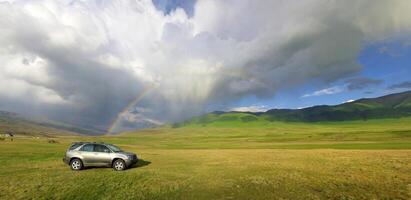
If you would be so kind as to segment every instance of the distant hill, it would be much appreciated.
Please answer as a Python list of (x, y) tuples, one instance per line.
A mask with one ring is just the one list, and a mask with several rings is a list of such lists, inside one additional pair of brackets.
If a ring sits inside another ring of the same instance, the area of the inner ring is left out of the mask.
[(51, 121), (46, 119), (34, 118), (30, 118), (24, 117), (16, 113), (4, 111), (0, 111), (0, 134), (2, 134), (10, 132), (16, 135), (32, 136), (36, 136), (53, 137), (53, 135), (66, 135), (79, 134), (96, 135), (101, 133), (91, 130), (76, 127), (68, 125), (63, 123)]
[(265, 112), (259, 112), (255, 113), (251, 112), (226, 112), (218, 111), (190, 119), (184, 122), (173, 124), (173, 127), (179, 127), (187, 125), (205, 125), (218, 123), (219, 124), (229, 123), (237, 125), (240, 123), (261, 122), (283, 121), (296, 122), (325, 122), (340, 121), (363, 120), (389, 118), (398, 118), (411, 116), (411, 91), (393, 94), (375, 98), (366, 98), (347, 103), (332, 106), (326, 105), (315, 106), (302, 109), (272, 109)]

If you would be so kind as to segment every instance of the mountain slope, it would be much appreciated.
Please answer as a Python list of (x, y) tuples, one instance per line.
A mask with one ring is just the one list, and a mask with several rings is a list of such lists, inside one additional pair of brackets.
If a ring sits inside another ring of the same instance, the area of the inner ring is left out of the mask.
[(385, 118), (393, 118), (411, 116), (411, 107), (409, 103), (411, 100), (411, 91), (393, 94), (376, 98), (360, 99), (356, 101), (333, 106), (316, 106), (308, 108), (295, 110), (270, 110), (265, 113), (269, 118), (271, 120), (300, 121), (305, 121), (309, 122), (318, 121), (335, 121), (358, 120), (376, 119)]
[(338, 121), (361, 120), (391, 118), (397, 118), (411, 116), (411, 91), (393, 94), (375, 98), (367, 98), (361, 99), (351, 102), (333, 106), (325, 105), (315, 106), (302, 109), (272, 109), (265, 112), (251, 113), (253, 112), (225, 112), (219, 111), (196, 117), (181, 123), (174, 124), (173, 127), (178, 127), (191, 124), (198, 124), (205, 125), (213, 123), (232, 123), (236, 124), (240, 123), (259, 122), (285, 121), (296, 122), (317, 122)]
[(68, 125), (63, 123), (55, 122), (49, 120), (30, 118), (23, 117), (16, 113), (8, 112), (4, 111), (0, 111), (0, 134), (8, 133), (8, 132), (12, 133), (16, 135), (33, 136), (40, 136), (51, 137), (54, 135), (88, 134), (93, 134), (95, 135), (99, 133), (94, 131), (80, 128)]

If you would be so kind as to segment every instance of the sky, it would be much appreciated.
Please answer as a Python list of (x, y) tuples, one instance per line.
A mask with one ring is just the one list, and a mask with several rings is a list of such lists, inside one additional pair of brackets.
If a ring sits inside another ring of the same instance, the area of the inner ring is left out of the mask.
[(240, 0), (203, 0), (199, 1), (181, 0), (86, 0), (0, 0), (0, 109), (32, 116), (42, 116), (78, 126), (112, 132), (180, 121), (190, 117), (217, 110), (253, 111), (258, 112), (274, 108), (299, 108), (327, 104), (332, 105), (367, 97), (375, 97), (411, 89), (411, 1), (397, 0), (365, 0), (357, 1), (317, 0), (295, 1), (273, 0), (262, 1)]

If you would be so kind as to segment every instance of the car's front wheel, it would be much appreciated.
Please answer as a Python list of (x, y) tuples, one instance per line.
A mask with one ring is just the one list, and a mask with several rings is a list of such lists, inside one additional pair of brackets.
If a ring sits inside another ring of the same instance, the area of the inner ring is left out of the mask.
[(125, 169), (126, 168), (126, 164), (125, 163), (122, 159), (118, 159), (114, 161), (113, 164), (113, 169), (117, 171), (121, 171)]
[(83, 168), (83, 164), (81, 160), (76, 158), (76, 159), (71, 160), (70, 165), (71, 169), (74, 170), (81, 170)]

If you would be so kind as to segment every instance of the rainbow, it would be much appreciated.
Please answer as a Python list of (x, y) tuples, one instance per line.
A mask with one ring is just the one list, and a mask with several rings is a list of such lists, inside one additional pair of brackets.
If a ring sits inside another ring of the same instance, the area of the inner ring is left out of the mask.
[(148, 92), (154, 88), (154, 85), (149, 85), (145, 87), (144, 87), (141, 93), (138, 95), (129, 103), (127, 105), (122, 111), (118, 113), (116, 117), (110, 124), (107, 130), (107, 133), (112, 133), (113, 131), (116, 127), (121, 118), (121, 116), (127, 112), (128, 112), (128, 110), (136, 105)]

